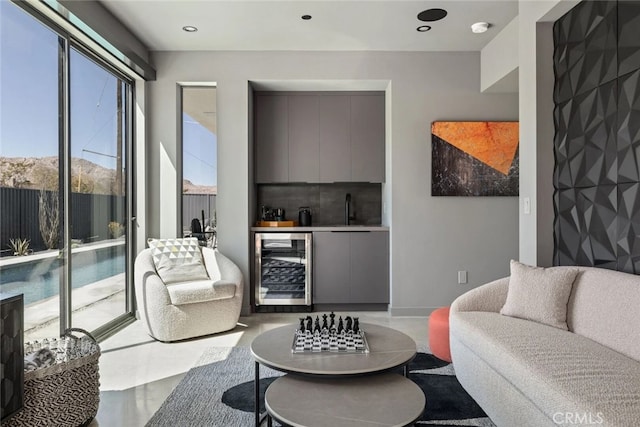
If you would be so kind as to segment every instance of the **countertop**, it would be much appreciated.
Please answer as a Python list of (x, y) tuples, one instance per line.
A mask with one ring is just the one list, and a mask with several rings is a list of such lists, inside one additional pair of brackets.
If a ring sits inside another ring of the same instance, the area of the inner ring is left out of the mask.
[(288, 233), (295, 232), (310, 232), (333, 231), (341, 231), (345, 232), (349, 231), (372, 232), (389, 231), (389, 226), (351, 225), (335, 225), (333, 226), (313, 226), (305, 227), (301, 226), (289, 227), (251, 227), (251, 232), (284, 232)]

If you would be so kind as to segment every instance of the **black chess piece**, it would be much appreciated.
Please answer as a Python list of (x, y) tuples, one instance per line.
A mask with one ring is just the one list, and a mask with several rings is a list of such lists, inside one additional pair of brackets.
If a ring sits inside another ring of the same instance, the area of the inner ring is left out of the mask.
[(340, 315), (339, 319), (337, 332), (340, 333), (344, 330), (343, 320), (341, 316)]
[(354, 318), (353, 332), (357, 334), (357, 332), (358, 334), (360, 329), (359, 326), (359, 318), (357, 317)]
[(314, 331), (313, 330), (313, 320), (311, 316), (307, 316), (306, 319), (306, 330), (310, 332)]
[(321, 328), (320, 327), (320, 323), (319, 318), (317, 315), (314, 324), (314, 332), (320, 332)]
[(305, 331), (304, 318), (299, 318), (300, 323), (299, 324), (299, 332), (303, 332)]
[(323, 330), (329, 329), (327, 321), (328, 316), (325, 312), (322, 317), (323, 318), (322, 329)]
[(346, 331), (348, 332), (352, 332), (352, 327), (353, 319), (349, 316), (348, 316), (345, 318), (346, 322)]
[(335, 315), (333, 311), (330, 314), (330, 324), (329, 328), (331, 329), (335, 327)]

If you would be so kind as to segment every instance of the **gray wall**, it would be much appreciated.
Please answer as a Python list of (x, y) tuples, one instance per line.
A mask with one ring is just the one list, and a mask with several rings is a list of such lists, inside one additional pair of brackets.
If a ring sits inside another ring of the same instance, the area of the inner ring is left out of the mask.
[[(437, 120), (518, 120), (518, 97), (512, 94), (480, 94), (480, 53), (356, 52), (153, 52), (152, 60), (158, 72), (156, 81), (148, 84), (147, 118), (149, 125), (147, 156), (148, 235), (167, 237), (176, 236), (176, 209), (179, 191), (176, 132), (178, 119), (176, 85), (180, 82), (216, 82), (218, 89), (218, 191), (217, 203), (219, 248), (240, 266), (248, 281), (249, 275), (249, 227), (255, 216), (255, 210), (249, 197), (253, 189), (250, 181), (249, 80), (366, 80), (387, 81), (387, 181), (383, 188), (383, 222), (390, 226), (391, 264), (391, 311), (395, 314), (428, 314), (433, 308), (451, 303), (455, 297), (478, 285), (509, 273), (509, 258), (516, 258), (518, 253), (518, 198), (436, 198), (430, 196), (430, 123)], [(469, 271), (469, 284), (457, 285), (457, 270)], [(247, 297), (243, 305), (247, 312), (249, 301)]]
[(553, 22), (537, 23), (537, 117), (537, 133), (538, 137), (537, 152), (537, 174), (538, 178), (536, 191), (537, 209), (537, 265), (547, 267), (553, 265), (553, 223), (554, 219), (553, 196), (553, 169), (554, 161), (553, 146), (554, 130), (553, 111), (554, 107), (553, 98), (554, 77), (553, 72)]

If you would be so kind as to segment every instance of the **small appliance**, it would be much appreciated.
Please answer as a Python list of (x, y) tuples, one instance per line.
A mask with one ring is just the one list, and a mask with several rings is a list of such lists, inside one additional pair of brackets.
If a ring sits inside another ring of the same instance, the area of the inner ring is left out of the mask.
[(309, 207), (300, 207), (299, 210), (299, 216), (298, 221), (300, 226), (307, 226), (307, 227), (312, 225), (312, 219), (311, 212)]
[(274, 208), (275, 216), (275, 220), (278, 221), (283, 221), (286, 219), (285, 216), (285, 209), (281, 208), (276, 208), (275, 210)]

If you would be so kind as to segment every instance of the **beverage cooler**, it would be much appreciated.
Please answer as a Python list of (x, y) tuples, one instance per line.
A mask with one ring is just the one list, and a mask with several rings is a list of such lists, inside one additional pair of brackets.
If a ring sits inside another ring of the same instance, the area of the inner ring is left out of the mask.
[(310, 309), (312, 304), (311, 295), (312, 275), (311, 271), (312, 249), (312, 233), (255, 233), (255, 302), (256, 310), (270, 306), (305, 306)]

